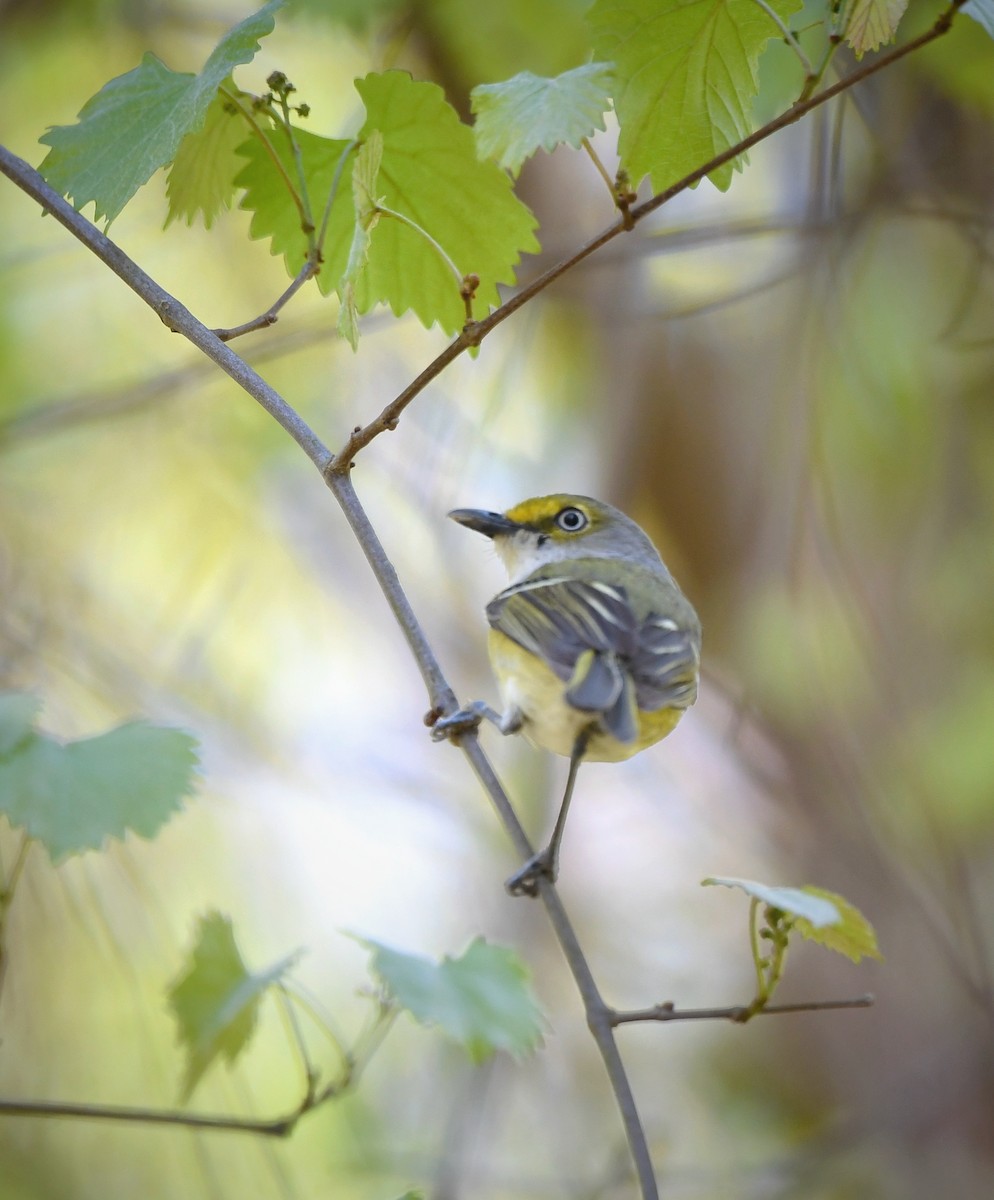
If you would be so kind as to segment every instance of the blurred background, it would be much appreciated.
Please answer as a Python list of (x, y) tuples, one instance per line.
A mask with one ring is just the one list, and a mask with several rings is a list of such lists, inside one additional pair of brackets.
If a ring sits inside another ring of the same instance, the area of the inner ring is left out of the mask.
[[(484, 607), (503, 575), (487, 542), (444, 519), (451, 506), (495, 507), (556, 489), (595, 494), (624, 508), (651, 532), (704, 621), (702, 699), (669, 740), (626, 764), (584, 767), (564, 846), (561, 890), (607, 999), (620, 1007), (747, 1003), (753, 984), (743, 897), (697, 886), (710, 874), (828, 887), (855, 902), (876, 926), (885, 961), (857, 966), (814, 946), (791, 954), (784, 1000), (877, 995), (874, 1009), (708, 1024), (629, 1027), (619, 1034), (667, 1196), (698, 1200), (984, 1197), (994, 1192), (994, 607), (994, 274), (992, 264), (994, 41), (962, 17), (950, 36), (762, 146), (725, 196), (704, 184), (573, 272), (441, 376), (359, 461), (354, 481), (460, 698), (496, 696), (486, 661)], [(173, 1106), (183, 1065), (165, 998), (207, 910), (230, 914), (244, 958), (257, 969), (303, 947), (296, 972), (349, 1040), (366, 1020), (366, 955), (346, 931), (428, 955), (458, 954), (477, 933), (520, 950), (549, 1018), (544, 1048), (531, 1060), (474, 1067), (440, 1035), (401, 1019), (354, 1094), (310, 1117), (289, 1142), (73, 1121), (0, 1118), (0, 1198), (390, 1197), (419, 1186), (434, 1198), (631, 1196), (619, 1124), (571, 982), (539, 907), (504, 896), (512, 851), (458, 752), (427, 740), (421, 680), (337, 508), (309, 463), (273, 422), (11, 185), (0, 194), (0, 686), (40, 694), (48, 731), (79, 738), (139, 715), (192, 730), (203, 743), (201, 788), (153, 843), (132, 838), (56, 867), (35, 847), (8, 916), (9, 963), (0, 1001), (0, 1096)], [(317, 133), (350, 134), (360, 120), (352, 77), (392, 65), (438, 81), (463, 115), (474, 83), (577, 66), (587, 56), (582, 0), (470, 5), (453, 0), (312, 1), (281, 22), (239, 84), (257, 92), (275, 67), (296, 83)], [(247, 3), (167, 0), (0, 2), (0, 99), (6, 145), (38, 164), (37, 138), (151, 49), (174, 69), (198, 70), (221, 32), (251, 11)], [(334, 333), (335, 305), (301, 292), (274, 328), (235, 344), (333, 447), (379, 411), (445, 344), (439, 332), (373, 313), (356, 356)], [(248, 214), (231, 211), (213, 229), (169, 227), (160, 176), (119, 217), (110, 235), (209, 326), (233, 326), (266, 309), (286, 285), (281, 262), (247, 238)], [(609, 199), (586, 156), (563, 150), (526, 164), (519, 192), (539, 217), (543, 253), (520, 264), (525, 281), (613, 220)], [(191, 1101), (193, 1110), (280, 1115), (300, 1097), (301, 1078), (274, 1006), (243, 1061), (212, 1070)], [(483, 736), (536, 842), (550, 826), (566, 763), (485, 731)], [(794, 76), (785, 48), (770, 47), (758, 117)], [(15, 837), (0, 819), (0, 859), (9, 866)], [(926, 3), (908, 14), (909, 32), (935, 19)], [(597, 147), (613, 166), (612, 130)]]

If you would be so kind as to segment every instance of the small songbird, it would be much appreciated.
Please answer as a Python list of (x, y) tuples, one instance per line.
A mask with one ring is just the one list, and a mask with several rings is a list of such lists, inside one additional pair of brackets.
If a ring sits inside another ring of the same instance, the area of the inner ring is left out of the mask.
[(510, 575), (510, 584), (487, 605), (490, 657), (504, 706), (500, 715), (481, 701), (435, 723), (435, 737), (453, 736), (489, 718), (505, 733), (522, 732), (533, 744), (571, 759), (566, 789), (549, 845), (507, 881), (512, 894), (536, 894), (538, 876), (556, 879), (559, 847), (580, 761), (623, 761), (668, 735), (697, 696), (701, 634), (699, 620), (643, 529), (615, 507), (585, 496), (556, 494), (524, 501), (504, 513), (459, 508), (447, 514), (457, 522), (491, 538)]

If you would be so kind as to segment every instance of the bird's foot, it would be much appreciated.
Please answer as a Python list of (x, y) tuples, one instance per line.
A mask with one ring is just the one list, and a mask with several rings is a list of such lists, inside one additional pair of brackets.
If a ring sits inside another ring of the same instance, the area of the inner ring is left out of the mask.
[(440, 717), (431, 724), (431, 739), (437, 742), (456, 738), (460, 735), (477, 729), (484, 719), (490, 719), (492, 711), (483, 701), (477, 701), (446, 716)]

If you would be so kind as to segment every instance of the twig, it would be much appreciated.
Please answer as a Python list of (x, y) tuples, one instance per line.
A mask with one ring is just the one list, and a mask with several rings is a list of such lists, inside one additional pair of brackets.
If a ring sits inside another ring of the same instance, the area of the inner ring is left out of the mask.
[(610, 1021), (612, 1026), (645, 1022), (659, 1022), (705, 1020), (727, 1020), (740, 1024), (756, 1015), (772, 1015), (803, 1012), (849, 1009), (860, 1009), (873, 1006), (875, 998), (871, 993), (859, 997), (770, 1005), (755, 1010), (749, 1005), (714, 1008), (677, 1009), (672, 1002), (664, 1002), (646, 1009), (623, 1011), (611, 1010)]
[(910, 41), (863, 64), (846, 77), (813, 96), (804, 97), (782, 114), (640, 205), (625, 211), (620, 219), (515, 293), (486, 317), (474, 323), (470, 331), (464, 330), (373, 422), (355, 429), (330, 466), (332, 473), (348, 472), (355, 454), (382, 432), (395, 429), (402, 412), (424, 388), (452, 361), (470, 346), (477, 346), (499, 325), (530, 300), (602, 247), (666, 203), (774, 134), (795, 123), (808, 113), (906, 56), (947, 33), (957, 12), (967, 0), (954, 0), (929, 29)]
[(224, 1115), (188, 1113), (181, 1110), (73, 1103), (34, 1101), (19, 1101), (0, 1099), (0, 1115), (34, 1117), (62, 1117), (154, 1125), (164, 1125), (232, 1132), (241, 1132), (274, 1137), (286, 1137), (291, 1133), (302, 1116), (313, 1104), (299, 1108), (283, 1117), (270, 1120), (262, 1120)]
[(319, 267), (310, 257), (290, 285), (269, 309), (255, 318), (236, 327), (225, 329), (215, 329), (211, 331), (223, 342), (227, 342), (250, 332), (273, 325), (278, 319), (279, 312), (304, 284), (318, 273)]

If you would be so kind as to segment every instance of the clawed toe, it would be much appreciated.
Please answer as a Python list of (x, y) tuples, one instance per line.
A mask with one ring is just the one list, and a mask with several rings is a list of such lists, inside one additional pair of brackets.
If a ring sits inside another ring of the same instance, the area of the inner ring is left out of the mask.
[(473, 708), (466, 708), (457, 711), (447, 716), (439, 718), (431, 727), (431, 740), (438, 742), (453, 738), (461, 734), (477, 729), (482, 721), (484, 714)]

